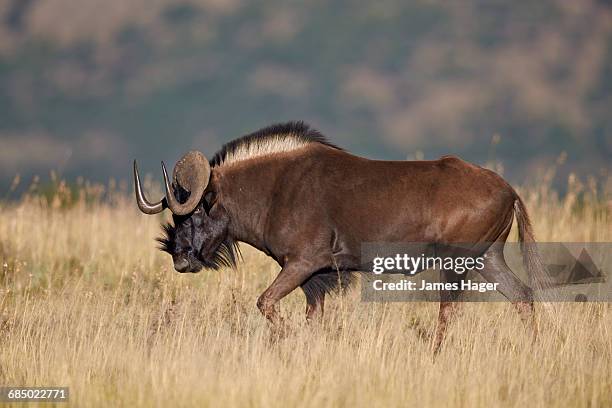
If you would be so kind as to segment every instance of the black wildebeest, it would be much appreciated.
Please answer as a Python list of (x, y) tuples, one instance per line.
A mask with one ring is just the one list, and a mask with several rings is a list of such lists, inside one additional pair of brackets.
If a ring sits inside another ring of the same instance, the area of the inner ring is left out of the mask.
[[(361, 270), (361, 243), (370, 242), (485, 243), (485, 268), (480, 272), (486, 280), (499, 283), (498, 290), (516, 304), (523, 317), (532, 318), (533, 304), (531, 289), (521, 282), (507, 266), (501, 250), (516, 215), (520, 242), (534, 242), (534, 237), (524, 204), (513, 188), (496, 173), (453, 157), (445, 157), (432, 161), (377, 161), (355, 156), (331, 144), (319, 133), (301, 122), (292, 122), (268, 127), (228, 143), (209, 162), (201, 152), (190, 151), (176, 164), (171, 182), (162, 163), (166, 195), (161, 201), (152, 204), (144, 197), (135, 162), (134, 169), (136, 197), (140, 211), (149, 214), (159, 213), (166, 207), (173, 212), (173, 224), (164, 225), (166, 236), (160, 240), (163, 249), (172, 255), (175, 269), (179, 272), (196, 272), (204, 268), (216, 269), (222, 265), (232, 266), (236, 263), (237, 242), (248, 243), (275, 259), (283, 269), (258, 299), (257, 305), (263, 315), (277, 328), (281, 322), (277, 302), (299, 286), (306, 295), (308, 319), (323, 312), (325, 294), (347, 281), (351, 272)], [(433, 344), (434, 350), (439, 348), (459, 291), (441, 292), (438, 326)], [(524, 249), (524, 263), (532, 275), (540, 269), (536, 252), (528, 244)], [(441, 271), (441, 279), (446, 282), (458, 282), (465, 277), (450, 271)]]

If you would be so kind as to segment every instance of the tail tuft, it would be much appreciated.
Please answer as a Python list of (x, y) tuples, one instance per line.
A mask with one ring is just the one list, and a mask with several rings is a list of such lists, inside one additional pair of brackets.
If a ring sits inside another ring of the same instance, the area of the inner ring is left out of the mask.
[(538, 251), (537, 246), (530, 219), (525, 206), (521, 198), (517, 194), (514, 204), (515, 213), (518, 225), (518, 231), (521, 250), (523, 254), (523, 263), (529, 275), (530, 281), (530, 285), (533, 289), (540, 290), (550, 287), (550, 280), (546, 272), (541, 258)]

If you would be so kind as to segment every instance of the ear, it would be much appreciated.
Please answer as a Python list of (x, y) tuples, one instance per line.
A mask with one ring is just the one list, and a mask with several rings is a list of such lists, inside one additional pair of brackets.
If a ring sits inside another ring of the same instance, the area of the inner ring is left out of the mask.
[(214, 221), (216, 228), (220, 228), (225, 231), (229, 223), (229, 215), (223, 206), (217, 202), (215, 196), (209, 213), (210, 219)]
[(202, 200), (204, 208), (207, 214), (209, 215), (212, 208), (214, 204), (216, 199), (215, 193), (211, 190), (205, 193)]

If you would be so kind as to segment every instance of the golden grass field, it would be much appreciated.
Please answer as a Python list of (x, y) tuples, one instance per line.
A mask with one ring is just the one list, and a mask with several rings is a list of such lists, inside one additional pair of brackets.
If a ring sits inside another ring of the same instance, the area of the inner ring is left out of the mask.
[[(256, 298), (277, 274), (279, 266), (251, 247), (243, 247), (244, 260), (237, 269), (182, 275), (174, 272), (170, 256), (155, 250), (161, 217), (141, 215), (129, 193), (117, 189), (104, 200), (96, 199), (102, 188), (82, 185), (78, 196), (70, 198), (62, 183), (54, 196), (26, 195), (21, 200), (0, 204), (0, 386), (70, 386), (70, 406), (86, 407), (261, 406), (266, 407), (315, 406), (522, 407), (526, 406), (589, 407), (612, 407), (612, 309), (608, 303), (585, 303), (537, 305), (541, 336), (535, 343), (511, 306), (505, 303), (465, 304), (452, 324), (440, 354), (434, 359), (430, 351), (430, 339), (435, 328), (438, 305), (434, 303), (361, 303), (359, 289), (327, 301), (324, 323), (307, 325), (304, 320), (305, 299), (299, 290), (280, 304), (292, 332), (276, 343), (270, 341), (269, 328), (255, 306)], [(569, 193), (561, 199), (544, 180), (540, 187), (519, 188), (530, 212), (539, 241), (612, 241), (611, 183), (580, 182), (570, 177)]]

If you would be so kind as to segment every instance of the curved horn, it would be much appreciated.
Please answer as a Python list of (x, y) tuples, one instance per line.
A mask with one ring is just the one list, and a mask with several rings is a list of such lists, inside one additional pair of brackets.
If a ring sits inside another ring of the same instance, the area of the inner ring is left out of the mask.
[(162, 161), (162, 167), (166, 196), (166, 200), (171, 211), (176, 215), (184, 215), (188, 214), (194, 210), (200, 201), (209, 181), (210, 175), (210, 166), (208, 161), (204, 155), (197, 151), (190, 151), (180, 159), (174, 167), (173, 176), (173, 182), (190, 193), (189, 197), (185, 203), (181, 203), (177, 200), (172, 186), (169, 180), (166, 168)]
[(140, 179), (137, 164), (135, 159), (134, 162), (133, 168), (134, 172), (134, 181), (136, 198), (138, 206), (141, 211), (146, 214), (156, 214), (162, 212), (166, 206), (163, 199), (156, 203), (150, 203), (146, 198), (143, 191)]

